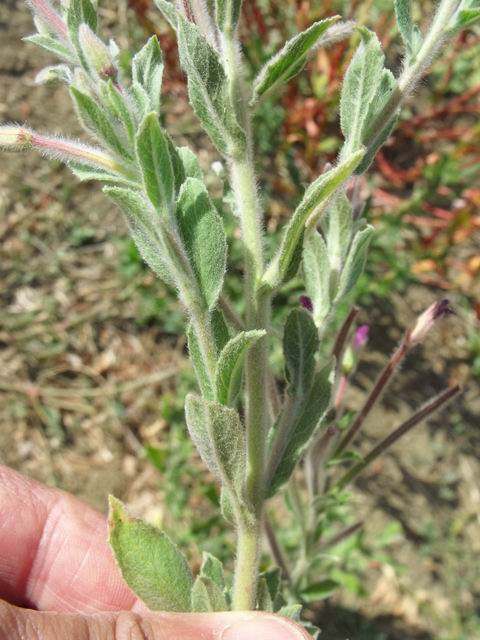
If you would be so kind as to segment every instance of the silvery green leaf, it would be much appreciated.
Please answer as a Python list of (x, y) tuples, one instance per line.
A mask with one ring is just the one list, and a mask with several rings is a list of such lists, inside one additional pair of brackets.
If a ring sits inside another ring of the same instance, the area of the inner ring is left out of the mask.
[(177, 216), (178, 224), (185, 247), (190, 259), (202, 293), (210, 309), (214, 307), (222, 288), (226, 267), (227, 245), (223, 222), (211, 200), (204, 184), (195, 178), (187, 178), (180, 191), (177, 204)]
[(148, 112), (155, 111), (158, 115), (160, 112), (160, 100), (163, 72), (163, 56), (157, 36), (152, 36), (145, 45), (134, 57), (132, 63), (132, 75), (133, 83), (141, 86), (148, 98)]
[(67, 84), (71, 84), (73, 77), (70, 70), (68, 66), (64, 64), (49, 66), (44, 68), (36, 75), (35, 79), (35, 83), (39, 85), (59, 81), (63, 82)]
[(196, 377), (202, 396), (208, 400), (213, 400), (215, 395), (212, 386), (203, 355), (200, 346), (199, 342), (192, 325), (189, 325), (186, 333), (188, 342), (188, 348), (190, 359), (193, 365)]
[(242, 0), (215, 0), (215, 16), (217, 25), (221, 32), (222, 31), (229, 32), (235, 29), (239, 21), (242, 3)]
[(331, 270), (337, 277), (340, 272), (351, 243), (353, 230), (353, 216), (352, 205), (342, 190), (335, 198), (329, 208), (328, 215), (326, 236), (328, 251), (328, 258)]
[(272, 91), (280, 85), (284, 84), (300, 72), (306, 64), (308, 54), (319, 44), (324, 33), (336, 22), (341, 19), (339, 15), (315, 23), (306, 30), (289, 40), (280, 51), (267, 62), (258, 75), (254, 82), (253, 95), (250, 104), (255, 104), (259, 99)]
[(39, 34), (36, 34), (23, 38), (24, 41), (36, 45), (57, 56), (68, 63), (73, 64), (76, 62), (76, 57), (72, 50), (52, 37), (47, 35)]
[(175, 6), (172, 1), (166, 0), (154, 0), (157, 7), (174, 30), (178, 29), (177, 28), (177, 23), (179, 15)]
[(364, 156), (364, 150), (358, 150), (337, 166), (318, 177), (307, 189), (301, 202), (294, 213), (283, 235), (279, 253), (274, 260), (266, 275), (266, 281), (270, 286), (275, 287), (285, 280), (296, 257), (301, 256), (301, 245), (306, 225), (314, 227), (325, 208), (329, 198), (352, 174)]
[(110, 496), (109, 529), (109, 542), (124, 579), (128, 585), (152, 611), (169, 611), (186, 612), (191, 611), (191, 594), (193, 582), (192, 575), (185, 558), (178, 548), (164, 532), (139, 520), (129, 517), (120, 501)]
[(365, 172), (373, 161), (379, 148), (385, 143), (391, 134), (397, 123), (399, 111), (395, 114), (387, 125), (380, 131), (378, 131), (378, 118), (384, 109), (392, 94), (397, 88), (397, 82), (391, 71), (387, 69), (383, 69), (380, 83), (376, 94), (371, 103), (365, 122), (364, 129), (363, 140), (368, 146), (367, 152), (362, 161), (355, 170), (355, 175), (360, 175)]
[(268, 587), (267, 583), (264, 577), (260, 576), (258, 580), (257, 589), (257, 609), (261, 611), (269, 612), (273, 613), (274, 609), (273, 603)]
[(86, 130), (116, 153), (122, 158), (133, 159), (133, 158), (120, 134), (103, 108), (91, 97), (74, 86), (71, 86), (70, 90), (79, 119)]
[(124, 214), (128, 222), (130, 233), (142, 257), (155, 274), (168, 284), (174, 287), (175, 283), (171, 270), (166, 259), (166, 251), (156, 227), (161, 222), (156, 219), (156, 213), (152, 211), (150, 203), (138, 192), (131, 189), (112, 187), (105, 187), (102, 191), (116, 203)]
[(230, 155), (236, 147), (245, 145), (245, 135), (238, 123), (233, 109), (230, 104), (228, 85), (222, 64), (216, 52), (193, 24), (179, 16), (177, 29), (179, 50), (181, 64), (188, 77), (188, 91), (191, 104), (202, 125), (219, 151), (224, 155)]
[(303, 267), (306, 291), (312, 301), (313, 307), (313, 319), (316, 327), (320, 328), (329, 314), (331, 307), (330, 287), (331, 273), (331, 269), (329, 261), (329, 251), (322, 236), (314, 229), (308, 232), (304, 241), (303, 256)]
[(195, 178), (203, 182), (203, 173), (199, 164), (198, 159), (194, 152), (188, 147), (184, 146), (177, 149), (183, 165), (186, 177), (190, 177)]
[(402, 39), (407, 50), (409, 53), (411, 51), (413, 36), (413, 25), (411, 11), (411, 6), (412, 0), (394, 0), (394, 6), (397, 23)]
[(217, 365), (215, 381), (216, 395), (216, 400), (222, 404), (229, 405), (233, 404), (240, 390), (243, 368), (244, 357), (247, 352), (258, 340), (267, 334), (264, 330), (242, 331), (227, 343), (220, 354)]
[(173, 214), (175, 203), (175, 178), (171, 160), (168, 138), (166, 133), (162, 130), (156, 113), (152, 112), (144, 118), (137, 134), (136, 145), (137, 158), (142, 172), (145, 190), (153, 206), (165, 216)]
[[(480, 21), (480, 8), (473, 8), (476, 5), (472, 4), (472, 8), (462, 9), (455, 15), (451, 23), (450, 28), (451, 32), (455, 32), (472, 26)], [(478, 3), (476, 6), (478, 7)]]
[(350, 292), (357, 282), (363, 272), (365, 265), (369, 246), (374, 229), (371, 225), (358, 232), (354, 237), (351, 248), (343, 269), (340, 279), (337, 296), (335, 301), (337, 302), (341, 300)]
[(79, 42), (79, 31), (81, 24), (86, 24), (94, 32), (96, 32), (97, 26), (97, 12), (96, 7), (92, 4), (91, 0), (70, 0), (67, 11), (67, 24), (71, 40), (84, 66), (87, 66)]
[(203, 552), (202, 557), (202, 563), (200, 571), (200, 575), (210, 578), (222, 592), (225, 588), (225, 579), (223, 566), (220, 560), (208, 552)]
[(121, 124), (124, 130), (130, 145), (133, 145), (135, 140), (135, 125), (126, 98), (114, 85), (110, 78), (108, 81), (100, 83), (100, 91), (105, 103), (112, 114)]
[(325, 367), (314, 376), (308, 393), (297, 396), (293, 402), (293, 408), (289, 417), (289, 427), (286, 438), (283, 454), (275, 471), (271, 482), (268, 488), (268, 495), (272, 496), (290, 477), (312, 439), (316, 434), (329, 407), (332, 384), (333, 363)]
[(69, 162), (68, 165), (73, 174), (81, 181), (97, 181), (108, 184), (113, 184), (119, 186), (129, 187), (132, 189), (137, 190), (141, 188), (141, 185), (123, 176), (102, 170), (95, 166), (89, 166), (89, 165), (76, 162)]
[(359, 29), (362, 39), (347, 70), (342, 90), (340, 111), (342, 131), (346, 140), (343, 154), (350, 154), (360, 148), (364, 138), (364, 129), (371, 104), (376, 95), (381, 81), (384, 64), (384, 55), (379, 41), (376, 34), (363, 27)]
[(204, 399), (194, 394), (189, 394), (186, 399), (185, 409), (187, 426), (192, 439), (205, 463), (210, 470), (230, 492), (235, 501), (241, 499), (246, 461), (246, 442), (245, 431), (238, 414), (234, 409)]
[(179, 150), (174, 143), (169, 135), (165, 132), (167, 140), (169, 151), (174, 177), (175, 193), (178, 197), (179, 192), (187, 177), (182, 159)]
[(228, 607), (225, 596), (222, 591), (213, 580), (208, 577), (200, 574), (196, 579), (192, 591), (192, 611), (197, 612), (214, 612), (227, 611)]
[(284, 331), (283, 344), (283, 350), (285, 359), (286, 377), (289, 384), (289, 393), (293, 395), (300, 395), (306, 394), (311, 385), (314, 374), (316, 357), (319, 345), (318, 331), (309, 312), (304, 309), (299, 308), (291, 311), (287, 318)]
[(230, 335), (229, 331), (224, 315), (222, 311), (216, 308), (212, 310), (211, 315), (211, 320), (213, 335), (217, 352), (220, 353), (223, 349), (230, 339)]
[(222, 487), (220, 495), (220, 505), (221, 513), (224, 519), (230, 524), (235, 525), (236, 521), (235, 511), (234, 511), (232, 494), (226, 487)]
[(301, 614), (303, 607), (301, 604), (293, 604), (291, 605), (286, 605), (277, 611), (277, 614), (284, 617), (290, 618), (299, 623)]

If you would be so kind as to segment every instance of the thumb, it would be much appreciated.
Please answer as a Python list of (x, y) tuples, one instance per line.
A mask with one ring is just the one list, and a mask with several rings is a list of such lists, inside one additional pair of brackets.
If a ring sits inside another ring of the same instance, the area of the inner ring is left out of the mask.
[(166, 613), (141, 615), (130, 612), (111, 613), (90, 615), (47, 613), (17, 608), (0, 600), (0, 640), (56, 640), (66, 638), (70, 640), (199, 640), (290, 640), (311, 640), (307, 633), (292, 621), (270, 614), (255, 612), (232, 613), (196, 614)]

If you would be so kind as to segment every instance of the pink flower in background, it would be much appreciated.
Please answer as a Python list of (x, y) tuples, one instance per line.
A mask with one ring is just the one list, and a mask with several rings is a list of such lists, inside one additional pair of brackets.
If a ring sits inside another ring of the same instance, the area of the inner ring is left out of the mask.
[(368, 340), (369, 334), (370, 329), (368, 324), (363, 324), (358, 327), (355, 333), (354, 339), (353, 346), (355, 350), (359, 350), (365, 346)]

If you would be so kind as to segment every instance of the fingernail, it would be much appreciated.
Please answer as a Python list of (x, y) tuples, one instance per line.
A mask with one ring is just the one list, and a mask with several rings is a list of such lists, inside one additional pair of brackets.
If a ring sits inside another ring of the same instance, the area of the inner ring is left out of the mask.
[(221, 636), (220, 640), (307, 640), (308, 637), (295, 623), (271, 616), (259, 616), (253, 618), (235, 623), (225, 628)]

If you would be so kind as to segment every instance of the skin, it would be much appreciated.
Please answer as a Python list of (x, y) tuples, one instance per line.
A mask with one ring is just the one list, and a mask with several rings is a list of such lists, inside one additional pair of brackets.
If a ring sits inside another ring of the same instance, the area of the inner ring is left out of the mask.
[(42, 485), (5, 467), (0, 466), (0, 640), (252, 640), (308, 640), (309, 636), (293, 622), (268, 614), (248, 612), (242, 613), (192, 614), (150, 613), (128, 588), (122, 580), (106, 540), (107, 525), (104, 516), (69, 494)]

